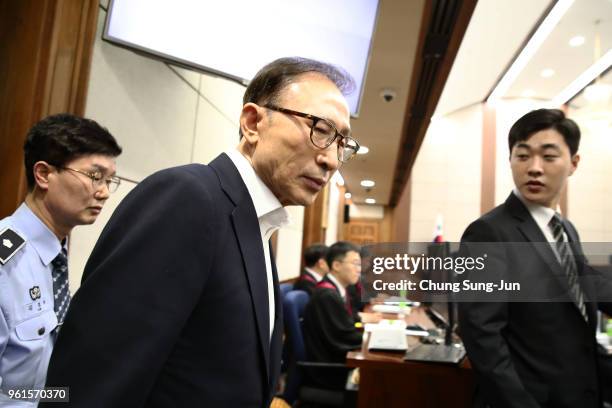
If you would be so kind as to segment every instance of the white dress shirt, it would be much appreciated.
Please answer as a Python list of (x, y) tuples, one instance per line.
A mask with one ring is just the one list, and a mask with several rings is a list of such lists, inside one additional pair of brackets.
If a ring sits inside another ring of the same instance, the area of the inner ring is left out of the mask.
[(346, 301), (346, 290), (344, 286), (340, 284), (338, 280), (335, 278), (333, 274), (329, 273), (327, 275), (329, 279), (333, 282), (340, 292), (341, 297)]
[(305, 271), (313, 277), (311, 278), (314, 278), (316, 282), (320, 282), (323, 278), (323, 276), (318, 273), (314, 270), (308, 267), (304, 267)]
[(278, 229), (289, 224), (289, 214), (272, 192), (259, 177), (255, 172), (250, 163), (238, 150), (234, 149), (227, 152), (226, 153), (233, 162), (246, 186), (255, 208), (258, 219), (260, 230), (267, 274), (267, 282), (269, 305), (269, 336), (272, 337), (275, 319), (275, 304), (274, 287), (272, 275), (271, 255), (269, 248), (269, 240), (272, 234)]

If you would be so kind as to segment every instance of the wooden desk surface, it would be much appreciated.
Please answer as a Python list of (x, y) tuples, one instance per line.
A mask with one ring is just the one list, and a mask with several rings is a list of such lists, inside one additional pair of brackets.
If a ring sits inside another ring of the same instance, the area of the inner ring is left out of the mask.
[[(349, 352), (347, 356), (347, 365), (351, 367), (358, 367), (360, 372), (358, 403), (359, 408), (374, 407), (425, 407), (429, 408), (464, 407), (471, 407), (473, 390), (473, 373), (467, 357), (458, 365), (436, 363), (410, 362), (404, 360), (404, 353), (382, 352), (371, 352), (366, 349), (370, 338), (367, 332), (361, 350)], [(417, 324), (428, 329), (435, 327), (422, 308), (415, 308), (406, 318), (406, 323), (411, 324)], [(409, 348), (418, 345), (419, 339), (413, 336), (407, 336)], [(384, 318), (393, 318), (392, 315), (385, 315)]]

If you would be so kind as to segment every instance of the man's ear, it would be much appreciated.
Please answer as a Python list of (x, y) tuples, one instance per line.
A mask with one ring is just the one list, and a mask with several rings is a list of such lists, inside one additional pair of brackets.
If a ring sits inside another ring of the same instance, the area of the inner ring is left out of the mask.
[(578, 166), (578, 164), (580, 160), (580, 156), (577, 152), (574, 156), (571, 157), (571, 161), (572, 167), (571, 167), (569, 175), (571, 176), (574, 173)]
[(249, 145), (256, 145), (259, 138), (259, 128), (262, 118), (259, 106), (253, 103), (248, 103), (243, 106), (240, 117), (240, 129), (243, 137)]
[(44, 191), (48, 190), (49, 182), (49, 176), (52, 171), (51, 166), (47, 162), (39, 161), (34, 164), (33, 169), (33, 173), (36, 187)]

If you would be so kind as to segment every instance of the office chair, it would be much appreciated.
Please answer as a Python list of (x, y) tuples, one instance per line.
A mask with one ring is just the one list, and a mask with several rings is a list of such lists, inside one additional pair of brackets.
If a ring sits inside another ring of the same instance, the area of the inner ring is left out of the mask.
[[(287, 369), (288, 354), (287, 343), (286, 338), (283, 342), (283, 345), (281, 359), (281, 373), (286, 373)], [(281, 302), (287, 293), (293, 290), (293, 283), (281, 283), (280, 286)]]
[(348, 369), (344, 364), (307, 362), (301, 322), (305, 308), (309, 300), (309, 295), (303, 291), (295, 290), (286, 294), (283, 299), (283, 309), (286, 338), (286, 342), (289, 347), (288, 352), (288, 370), (283, 399), (292, 405), (299, 398), (300, 407), (306, 404), (320, 404), (326, 406), (343, 406), (345, 399), (343, 390), (332, 390), (310, 385), (311, 381), (308, 381), (308, 377), (340, 370), (344, 371)]
[(282, 297), (284, 298), (285, 295), (289, 292), (293, 290), (293, 286), (295, 286), (291, 283), (281, 283), (280, 286), (280, 292)]

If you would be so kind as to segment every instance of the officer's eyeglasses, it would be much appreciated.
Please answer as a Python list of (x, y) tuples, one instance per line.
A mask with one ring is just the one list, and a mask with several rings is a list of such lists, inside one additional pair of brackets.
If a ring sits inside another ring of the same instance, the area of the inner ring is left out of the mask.
[(355, 156), (360, 147), (359, 143), (351, 137), (343, 135), (339, 132), (334, 124), (328, 120), (317, 116), (276, 106), (266, 103), (265, 108), (279, 112), (309, 119), (313, 122), (310, 127), (310, 139), (313, 145), (320, 149), (326, 149), (336, 141), (338, 146), (337, 155), (339, 161), (343, 163), (347, 162)]
[(94, 190), (99, 190), (102, 186), (106, 186), (110, 194), (116, 192), (120, 184), (120, 178), (116, 176), (111, 176), (104, 179), (102, 172), (99, 171), (89, 172), (84, 171), (67, 167), (60, 167), (61, 169), (73, 171), (81, 174), (91, 179)]

